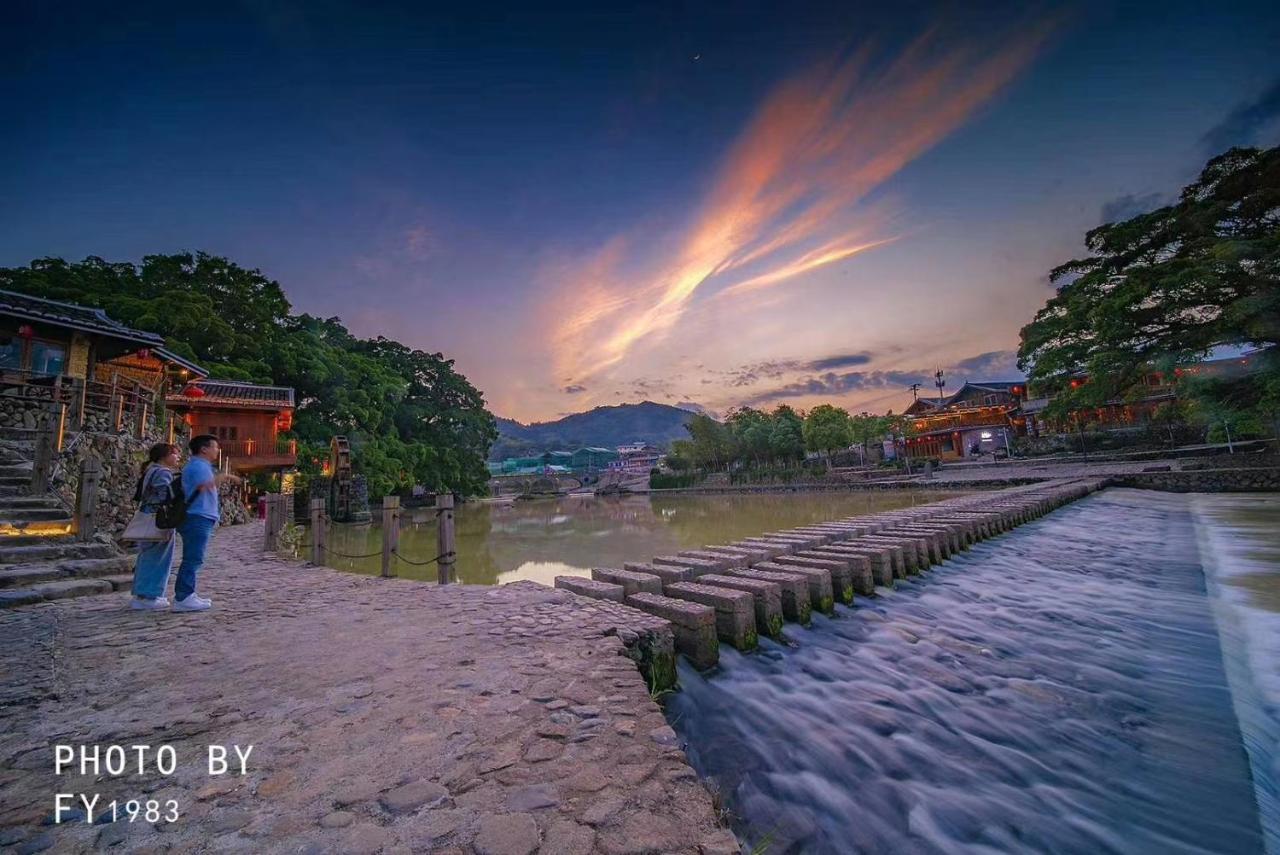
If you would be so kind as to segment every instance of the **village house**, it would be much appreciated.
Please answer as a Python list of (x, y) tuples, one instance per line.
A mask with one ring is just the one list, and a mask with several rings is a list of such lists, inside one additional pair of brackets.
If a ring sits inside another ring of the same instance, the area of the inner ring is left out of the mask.
[(20, 405), (27, 420), (16, 429), (34, 430), (37, 411), (53, 414), (63, 428), (76, 429), (86, 425), (103, 430), (142, 432), (147, 425), (159, 424), (167, 391), (207, 376), (208, 371), (168, 349), (162, 336), (125, 326), (109, 317), (103, 310), (6, 291), (0, 291), (0, 393), (10, 405)]
[(908, 456), (956, 459), (1009, 451), (1014, 438), (1026, 434), (1026, 421), (1021, 409), (1026, 392), (1025, 381), (966, 382), (954, 395), (939, 401), (920, 398), (904, 411), (916, 433), (905, 441)]
[(165, 405), (184, 420), (193, 434), (210, 434), (218, 438), (224, 468), (242, 474), (261, 472), (280, 472), (295, 467), (297, 460), (297, 444), (295, 439), (282, 438), (281, 434), (291, 429), (296, 396), (292, 388), (222, 380), (200, 380), (171, 391)]

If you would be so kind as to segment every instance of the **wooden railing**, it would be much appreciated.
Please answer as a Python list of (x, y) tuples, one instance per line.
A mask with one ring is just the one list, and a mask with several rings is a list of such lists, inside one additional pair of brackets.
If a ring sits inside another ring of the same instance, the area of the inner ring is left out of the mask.
[(47, 412), (65, 412), (67, 429), (79, 430), (89, 416), (105, 413), (109, 430), (118, 431), (128, 430), (141, 437), (145, 432), (146, 426), (157, 422), (161, 400), (157, 392), (135, 381), (117, 376), (109, 383), (15, 369), (0, 370), (0, 394), (18, 397)]

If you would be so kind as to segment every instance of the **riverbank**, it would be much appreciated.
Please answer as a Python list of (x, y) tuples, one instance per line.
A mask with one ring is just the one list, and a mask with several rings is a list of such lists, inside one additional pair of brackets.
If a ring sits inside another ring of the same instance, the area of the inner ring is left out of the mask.
[[(127, 851), (380, 852), (534, 853), (737, 852), (732, 835), (716, 826), (716, 812), (616, 633), (620, 618), (581, 598), (533, 585), (431, 587), (405, 580), (374, 579), (262, 555), (259, 523), (218, 531), (201, 589), (215, 601), (214, 611), (190, 615), (130, 612), (123, 594), (48, 603), (0, 614), (0, 841), (25, 851), (73, 852), (123, 842)], [(53, 744), (174, 746), (179, 761), (175, 774), (117, 778), (54, 774)], [(48, 825), (59, 792), (178, 803), (177, 822)], [(245, 776), (210, 778), (203, 762), (209, 745), (254, 745)]]

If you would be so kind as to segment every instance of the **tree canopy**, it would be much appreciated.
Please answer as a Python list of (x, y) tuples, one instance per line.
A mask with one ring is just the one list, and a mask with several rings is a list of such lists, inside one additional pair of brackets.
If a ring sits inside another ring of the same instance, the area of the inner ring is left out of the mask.
[[(1058, 291), (1021, 332), (1019, 364), (1042, 393), (1059, 396), (1058, 407), (1087, 406), (1124, 394), (1151, 366), (1171, 366), (1200, 359), (1222, 346), (1256, 346), (1265, 350), (1263, 385), (1277, 369), (1275, 356), (1280, 339), (1280, 149), (1235, 148), (1210, 160), (1196, 181), (1183, 190), (1177, 202), (1124, 221), (1099, 226), (1086, 234), (1089, 257), (1068, 262), (1050, 272)], [(1070, 383), (1083, 371), (1088, 383)]]
[(171, 349), (201, 364), (216, 378), (294, 386), (298, 403), (293, 432), (305, 447), (324, 448), (333, 434), (345, 434), (352, 439), (357, 469), (367, 476), (373, 496), (421, 483), (433, 490), (453, 490), (466, 494), (482, 493), (487, 476), (485, 460), (497, 432), (482, 396), (440, 353), (427, 353), (384, 338), (360, 339), (349, 332), (338, 319), (295, 314), (280, 285), (257, 270), (248, 270), (226, 259), (202, 253), (145, 256), (141, 264), (108, 262), (94, 256), (76, 264), (53, 258), (38, 259), (26, 267), (0, 269), (0, 288), (101, 308), (121, 323), (162, 335)]

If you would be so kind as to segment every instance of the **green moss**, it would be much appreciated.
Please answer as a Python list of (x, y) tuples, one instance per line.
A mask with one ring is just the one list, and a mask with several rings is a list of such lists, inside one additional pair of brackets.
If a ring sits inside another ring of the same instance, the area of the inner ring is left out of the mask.
[(657, 697), (666, 692), (675, 688), (677, 684), (675, 654), (655, 654), (640, 663), (641, 670), (644, 675), (652, 697)]
[(841, 587), (840, 596), (840, 601), (847, 605), (851, 605), (854, 600), (854, 590), (852, 585), (846, 585)]
[(830, 596), (823, 596), (819, 603), (819, 610), (826, 614), (830, 614), (834, 612), (834, 599)]
[(769, 636), (776, 639), (782, 637), (783, 621), (781, 615), (775, 615), (769, 619), (766, 631)]
[(799, 616), (799, 621), (801, 624), (806, 626), (810, 624), (811, 620), (812, 609), (810, 604), (806, 603), (800, 611)]
[(745, 634), (742, 641), (742, 645), (739, 649), (746, 651), (754, 650), (758, 644), (758, 633), (754, 630), (753, 630)]

